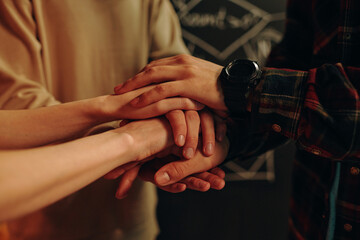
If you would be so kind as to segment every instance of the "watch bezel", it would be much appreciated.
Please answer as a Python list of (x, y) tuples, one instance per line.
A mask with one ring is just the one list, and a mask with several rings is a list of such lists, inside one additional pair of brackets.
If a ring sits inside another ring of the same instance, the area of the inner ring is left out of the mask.
[[(253, 61), (245, 59), (238, 59), (229, 63), (224, 69), (225, 72), (228, 80), (235, 83), (239, 81), (244, 82), (244, 81), (252, 83), (254, 79), (258, 79), (260, 77), (261, 71), (260, 67), (256, 61)], [(230, 70), (237, 66), (243, 66), (241, 67), (248, 66), (249, 66), (250, 73), (248, 74), (244, 74), (244, 72), (241, 72), (241, 74), (237, 75), (232, 74)]]

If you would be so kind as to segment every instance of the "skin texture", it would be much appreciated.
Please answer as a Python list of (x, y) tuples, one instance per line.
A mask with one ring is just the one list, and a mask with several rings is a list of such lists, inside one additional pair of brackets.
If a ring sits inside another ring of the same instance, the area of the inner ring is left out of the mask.
[(152, 119), (133, 123), (115, 130), (62, 144), (45, 147), (24, 150), (0, 151), (0, 191), (2, 196), (7, 196), (0, 199), (0, 220), (10, 219), (38, 209), (56, 201), (80, 189), (118, 166), (133, 161), (139, 161), (157, 153), (173, 144), (171, 129), (167, 121), (163, 119)]
[[(228, 153), (229, 145), (227, 138), (222, 141), (216, 143), (213, 155), (209, 156), (204, 155), (201, 144), (199, 145), (198, 149), (195, 153), (193, 158), (189, 159), (185, 159), (182, 155), (181, 150), (177, 147), (172, 147), (156, 155), (157, 159), (148, 162), (142, 165), (131, 166), (121, 178), (117, 192), (116, 197), (120, 199), (126, 197), (127, 193), (136, 177), (138, 176), (143, 180), (151, 182), (163, 190), (174, 193), (182, 192), (187, 188), (199, 191), (206, 191), (212, 188), (212, 189), (221, 190), (225, 185), (224, 179), (225, 175), (224, 171), (216, 167), (224, 161)], [(110, 178), (115, 179), (121, 175), (112, 174)]]
[(155, 87), (146, 91), (131, 101), (132, 106), (142, 107), (166, 98), (178, 96), (186, 97), (197, 101), (217, 111), (226, 111), (227, 109), (224, 102), (224, 98), (218, 78), (222, 68), (222, 66), (200, 59), (187, 55), (178, 55), (178, 56), (157, 60), (150, 63), (138, 74), (124, 83), (117, 86), (114, 88), (116, 94), (123, 94), (136, 89), (156, 83)]
[[(118, 129), (73, 141), (67, 142), (68, 140), (82, 136), (88, 129), (104, 122), (121, 119), (149, 118), (167, 113), (177, 109), (200, 110), (204, 107), (189, 99), (183, 98), (175, 98), (156, 103), (143, 108), (136, 108), (129, 105), (129, 101), (151, 87), (146, 89), (142, 89), (118, 96), (110, 95), (48, 107), (30, 110), (0, 110), (0, 149), (4, 149), (0, 153), (0, 195), (8, 197), (0, 199), (0, 221), (17, 217), (48, 205), (76, 191), (109, 172), (115, 169), (123, 169), (121, 174), (126, 173), (129, 169), (153, 158), (154, 154), (166, 149), (174, 144), (171, 126), (167, 119), (152, 119), (132, 122)], [(199, 181), (208, 185), (207, 178), (201, 179), (202, 175), (199, 175), (196, 181), (189, 181), (186, 187), (203, 190), (197, 186)], [(181, 123), (172, 125), (184, 128), (183, 124), (193, 124), (190, 122)], [(53, 146), (41, 147), (48, 144)]]
[(129, 101), (147, 89), (141, 89), (129, 93), (117, 96), (113, 95), (109, 95), (48, 107), (29, 110), (0, 110), (0, 149), (14, 149), (34, 147), (55, 142), (63, 141), (82, 136), (89, 129), (99, 124), (114, 120), (127, 119), (144, 119), (162, 115), (172, 110), (179, 109), (198, 110), (204, 107), (189, 99), (183, 98), (176, 98), (155, 103), (144, 108), (136, 108), (129, 105)]
[[(150, 63), (138, 74), (124, 83), (119, 85), (114, 88), (115, 93), (120, 95), (141, 89), (150, 85), (153, 87), (133, 99), (130, 104), (135, 107), (143, 107), (161, 101), (175, 97), (186, 97), (205, 105), (210, 109), (211, 115), (207, 109), (200, 112), (200, 117), (195, 116), (194, 111), (188, 111), (188, 119), (197, 122), (201, 121), (201, 128), (203, 132), (202, 149), (204, 153), (216, 153), (218, 148), (214, 142), (209, 141), (209, 139), (214, 139), (214, 127), (216, 130), (216, 140), (221, 141), (225, 140), (226, 126), (222, 119), (228, 116), (223, 94), (221, 88), (218, 77), (222, 69), (222, 66), (200, 59), (187, 55), (178, 55), (178, 56), (166, 58), (154, 61)], [(209, 166), (207, 161), (192, 161), (192, 160), (185, 144), (183, 155), (189, 161), (175, 161), (166, 165), (153, 174), (152, 181), (159, 186), (163, 187), (173, 183), (193, 173), (193, 169), (199, 169), (199, 171), (208, 170), (217, 165), (213, 165)], [(199, 132), (198, 128), (188, 124), (188, 135), (187, 144), (193, 144), (192, 138)], [(168, 119), (184, 119), (184, 117), (177, 113), (172, 113), (172, 117), (167, 114)], [(210, 116), (214, 119), (219, 119), (216, 124), (209, 120)], [(222, 155), (224, 159), (228, 150), (224, 150)], [(223, 159), (217, 163), (219, 164), (222, 162)]]

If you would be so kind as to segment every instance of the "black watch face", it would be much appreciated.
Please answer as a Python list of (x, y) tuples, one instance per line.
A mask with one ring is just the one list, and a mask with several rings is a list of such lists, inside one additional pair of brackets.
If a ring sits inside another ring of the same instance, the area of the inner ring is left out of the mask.
[(243, 77), (250, 77), (253, 73), (255, 70), (255, 68), (252, 62), (244, 61), (240, 61), (242, 62), (236, 62), (233, 64), (229, 65), (228, 72), (229, 76), (234, 77), (242, 76)]
[(254, 74), (256, 74), (257, 69), (256, 68), (255, 63), (249, 60), (243, 60), (239, 59), (232, 62), (227, 66), (226, 71), (230, 79), (236, 80), (237, 79), (251, 79)]

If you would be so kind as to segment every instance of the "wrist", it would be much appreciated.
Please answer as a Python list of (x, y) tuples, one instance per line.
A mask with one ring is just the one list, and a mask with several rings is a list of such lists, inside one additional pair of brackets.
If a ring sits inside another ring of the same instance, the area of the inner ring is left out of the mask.
[(116, 120), (120, 120), (119, 119), (116, 115), (120, 115), (119, 114), (117, 110), (119, 109), (114, 109), (114, 104), (112, 104), (111, 97), (110, 95), (103, 95), (105, 96), (101, 96), (85, 100), (86, 101), (86, 108), (85, 110), (90, 119), (97, 125), (103, 123), (112, 121)]
[(258, 83), (261, 76), (261, 72), (260, 68), (257, 63), (253, 61), (239, 59), (232, 62), (225, 67), (223, 69), (219, 77), (224, 96), (224, 100), (227, 107), (230, 113), (230, 117), (234, 119), (246, 119), (248, 115), (249, 103), (249, 98), (251, 95), (251, 93)]

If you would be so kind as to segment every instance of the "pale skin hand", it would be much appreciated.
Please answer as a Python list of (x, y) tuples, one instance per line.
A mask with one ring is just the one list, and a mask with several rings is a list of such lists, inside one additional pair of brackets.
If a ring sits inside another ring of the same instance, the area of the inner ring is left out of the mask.
[(28, 110), (0, 110), (0, 149), (16, 149), (34, 147), (56, 142), (63, 141), (80, 137), (89, 129), (99, 124), (114, 120), (125, 119), (140, 119), (149, 118), (162, 115), (172, 110), (177, 109), (198, 110), (204, 107), (194, 101), (184, 98), (180, 98), (166, 99), (142, 108), (135, 108), (128, 104), (134, 97), (153, 87), (149, 87), (118, 96), (112, 95), (103, 96), (54, 106)]
[(182, 147), (183, 145), (183, 155), (187, 160), (193, 157), (198, 144), (199, 132), (200, 131), (202, 132), (203, 152), (206, 156), (212, 155), (214, 151), (215, 139), (215, 133), (214, 120), (212, 114), (208, 110), (204, 109), (199, 112), (192, 110), (187, 111), (177, 110), (173, 110), (166, 114), (166, 117), (169, 121), (172, 127), (174, 135), (174, 140), (177, 146)]
[(215, 110), (222, 111), (227, 111), (227, 107), (225, 106), (224, 99), (220, 84), (218, 80), (222, 67), (216, 64), (187, 55), (178, 55), (178, 56), (157, 60), (150, 63), (138, 74), (124, 83), (115, 87), (115, 93), (122, 94), (154, 83), (158, 83), (154, 88), (142, 94), (134, 99), (131, 103), (133, 106), (142, 107), (166, 98), (178, 96), (186, 97), (197, 101)]
[(135, 161), (141, 161), (173, 145), (171, 127), (165, 119), (151, 119), (132, 123), (120, 128), (104, 133), (57, 145), (26, 150), (6, 151), (0, 151), (0, 191), (1, 195), (0, 202), (0, 221), (15, 218), (48, 205), (78, 190), (99, 178), (116, 167)]
[[(176, 145), (180, 146), (185, 145), (182, 151), (178, 147), (177, 150), (178, 155), (184, 155), (185, 158), (189, 159), (193, 157), (193, 153), (189, 156), (188, 151), (189, 147), (195, 152), (198, 144), (199, 126), (201, 121), (202, 137), (204, 143), (203, 152), (206, 156), (211, 156), (214, 151), (215, 140), (214, 125), (214, 121), (211, 114), (206, 110), (201, 110), (200, 115), (195, 111), (185, 111), (185, 113), (181, 110), (174, 110), (166, 114), (166, 115), (171, 124), (175, 136), (182, 135), (184, 142)], [(222, 181), (223, 175), (215, 175), (211, 172), (204, 172), (193, 176), (187, 177), (178, 183), (171, 184), (170, 186), (162, 187), (162, 189), (173, 193), (183, 191), (187, 188), (199, 191), (206, 191), (211, 187), (216, 189), (216, 184), (212, 183), (218, 178), (217, 182)], [(138, 174), (140, 164), (136, 162), (134, 163), (130, 163), (115, 169), (105, 175), (105, 178), (110, 179), (115, 179), (121, 176), (121, 180), (119, 184), (119, 188), (116, 194), (117, 198), (124, 198)], [(172, 153), (169, 151), (161, 152), (161, 156), (166, 156)], [(129, 121), (123, 121), (120, 126), (125, 126)], [(220, 168), (216, 173), (221, 172)], [(148, 161), (151, 159), (147, 159), (144, 161)], [(174, 140), (178, 139), (176, 136)]]

